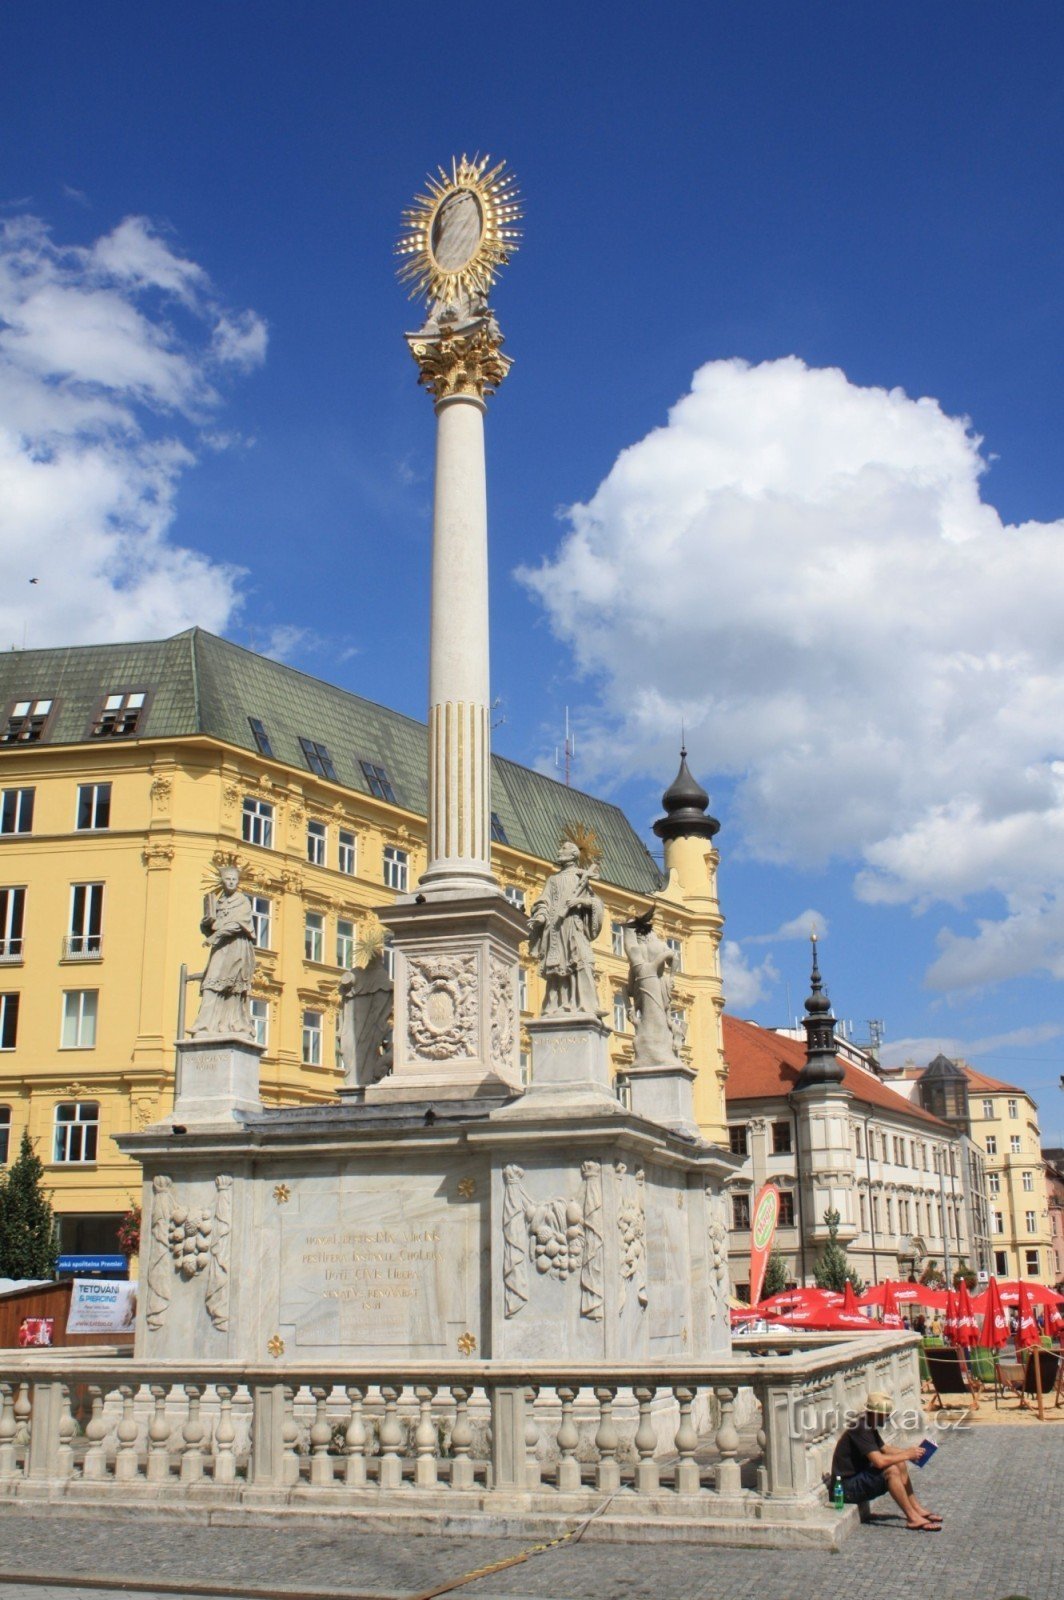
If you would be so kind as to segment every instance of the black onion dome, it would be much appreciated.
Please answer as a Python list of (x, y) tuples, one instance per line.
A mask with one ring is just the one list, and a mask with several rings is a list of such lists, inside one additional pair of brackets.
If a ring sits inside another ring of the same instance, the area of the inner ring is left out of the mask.
[(829, 998), (824, 990), (818, 963), (815, 934), (812, 938), (812, 961), (811, 992), (805, 1003), (806, 1061), (794, 1086), (798, 1090), (839, 1083), (844, 1080), (844, 1069), (836, 1054), (835, 1022)]
[(661, 799), (666, 815), (653, 824), (653, 832), (663, 840), (689, 836), (712, 839), (720, 829), (720, 821), (708, 814), (709, 796), (693, 776), (688, 766), (686, 749), (681, 748), (680, 766), (676, 777)]

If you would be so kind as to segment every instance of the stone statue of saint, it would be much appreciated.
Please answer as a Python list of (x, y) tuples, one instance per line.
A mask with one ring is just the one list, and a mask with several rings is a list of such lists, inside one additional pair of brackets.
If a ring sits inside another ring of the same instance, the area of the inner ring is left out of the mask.
[(345, 972), (340, 979), (341, 1013), (339, 1039), (340, 1055), (348, 1086), (362, 1088), (380, 1081), (392, 1070), (392, 1037), (393, 983), (382, 955), (373, 955), (365, 965)]
[(191, 1037), (224, 1036), (254, 1039), (254, 1028), (250, 1011), (250, 986), (255, 964), (254, 943), (255, 932), (251, 900), (239, 888), (239, 874), (235, 866), (224, 866), (220, 872), (220, 891), (210, 894), (200, 928), (211, 950), (201, 982), (201, 1002), (198, 1017), (189, 1030)]
[(624, 951), (629, 963), (627, 991), (627, 1014), (634, 1027), (634, 1067), (666, 1064), (676, 1060), (676, 1035), (670, 1016), (673, 979), (674, 954), (652, 927), (653, 911), (626, 923), (623, 935)]
[(539, 956), (539, 971), (545, 982), (543, 1017), (566, 1014), (600, 1017), (592, 943), (603, 927), (604, 903), (590, 886), (594, 867), (581, 868), (577, 846), (567, 841), (561, 845), (556, 859), (558, 870), (549, 877), (532, 909), (528, 934), (530, 954)]

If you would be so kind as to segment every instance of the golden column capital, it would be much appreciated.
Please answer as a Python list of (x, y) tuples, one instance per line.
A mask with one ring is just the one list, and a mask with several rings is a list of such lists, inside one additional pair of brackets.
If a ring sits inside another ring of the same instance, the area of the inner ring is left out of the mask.
[(512, 364), (511, 359), (502, 353), (503, 337), (493, 313), (485, 304), (459, 308), (451, 306), (435, 311), (417, 333), (406, 335), (407, 342), (419, 370), (419, 383), (432, 391), (436, 402), (461, 395), (482, 399), (495, 392), (506, 376)]

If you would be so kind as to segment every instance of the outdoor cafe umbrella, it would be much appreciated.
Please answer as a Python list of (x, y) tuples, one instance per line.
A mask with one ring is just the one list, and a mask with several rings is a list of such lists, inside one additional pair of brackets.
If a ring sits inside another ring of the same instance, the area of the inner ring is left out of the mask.
[(978, 1331), (978, 1321), (973, 1305), (967, 1282), (963, 1277), (957, 1287), (956, 1338), (955, 1342), (963, 1346), (971, 1346), (976, 1342)]
[[(1002, 1304), (1010, 1307), (1019, 1305), (1021, 1292), (1025, 1293), (1032, 1304), (1047, 1307), (1056, 1307), (1064, 1302), (1064, 1297), (1039, 1281), (1017, 1280), (1003, 1280), (997, 1286)], [(976, 1310), (981, 1309), (979, 1302), (983, 1297), (976, 1299)]]
[(887, 1295), (892, 1293), (896, 1310), (899, 1303), (916, 1303), (927, 1308), (944, 1309), (946, 1302), (945, 1293), (926, 1285), (913, 1282), (888, 1279), (867, 1289), (857, 1300), (860, 1306), (882, 1306)]
[(952, 1344), (960, 1343), (958, 1326), (957, 1301), (955, 1290), (949, 1289), (947, 1293), (947, 1302), (943, 1326), (943, 1335), (946, 1341)]
[(999, 1348), (1007, 1342), (1009, 1337), (1009, 1327), (995, 1277), (991, 1277), (984, 1297), (986, 1308), (983, 1322), (976, 1342), (978, 1346), (993, 1350)]
[[(1045, 1421), (1041, 1376), (1041, 1364), (1038, 1353), (1041, 1347), (1041, 1334), (1035, 1317), (1034, 1300), (1027, 1285), (1021, 1281), (1018, 1295), (1019, 1320), (1015, 1337), (1017, 1351), (1029, 1347), (1034, 1353), (1031, 1359), (1035, 1381), (1039, 1421)], [(1028, 1369), (1025, 1363), (1025, 1376)], [(1021, 1404), (1024, 1399), (1021, 1392)]]
[(903, 1325), (897, 1297), (893, 1283), (888, 1279), (884, 1286), (884, 1292), (882, 1304), (882, 1324), (884, 1328), (900, 1329)]
[(844, 1288), (841, 1310), (850, 1314), (858, 1314), (859, 1308), (857, 1299), (852, 1282), (847, 1278)]

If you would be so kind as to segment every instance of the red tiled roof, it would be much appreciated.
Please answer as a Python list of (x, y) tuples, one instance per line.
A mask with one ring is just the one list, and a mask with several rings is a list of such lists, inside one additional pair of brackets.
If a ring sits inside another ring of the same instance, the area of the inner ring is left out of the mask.
[[(725, 1013), (722, 1019), (725, 1058), (728, 1066), (726, 1097), (730, 1102), (784, 1097), (792, 1090), (805, 1061), (805, 1044)], [(843, 1087), (859, 1101), (945, 1129), (949, 1126), (884, 1084), (872, 1075), (837, 1057), (843, 1069)]]
[(1026, 1091), (1014, 1085), (1003, 1082), (980, 1072), (964, 1063), (957, 1063), (968, 1079), (970, 1087), (979, 1091), (1000, 1092), (1007, 1092), (1016, 1095), (1025, 1095)]

